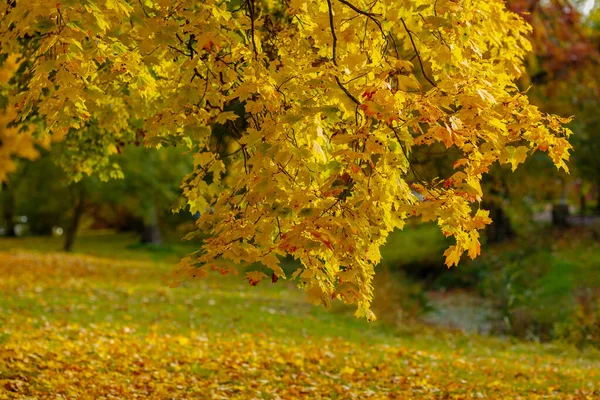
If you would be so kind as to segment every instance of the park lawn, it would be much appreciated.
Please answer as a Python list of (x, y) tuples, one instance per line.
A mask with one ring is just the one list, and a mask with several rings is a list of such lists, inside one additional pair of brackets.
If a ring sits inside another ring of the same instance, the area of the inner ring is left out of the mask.
[(594, 353), (581, 353), (555, 345), (540, 345), (452, 333), (419, 326), (400, 329), (356, 319), (348, 308), (339, 305), (328, 311), (308, 304), (302, 292), (289, 282), (281, 280), (276, 284), (264, 281), (252, 288), (240, 276), (226, 277), (215, 276), (170, 289), (165, 283), (178, 250), (165, 254), (127, 247), (126, 237), (84, 240), (76, 250), (97, 255), (53, 253), (53, 242), (36, 242), (29, 239), (0, 239), (0, 338), (0, 399), (51, 398), (107, 398), (206, 399), (379, 398), (457, 399), (474, 398), (566, 398), (589, 399), (600, 397), (600, 361)]

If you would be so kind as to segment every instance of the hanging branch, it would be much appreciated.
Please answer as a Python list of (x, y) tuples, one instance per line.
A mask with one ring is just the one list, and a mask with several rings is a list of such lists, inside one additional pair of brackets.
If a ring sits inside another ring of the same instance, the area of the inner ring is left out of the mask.
[(401, 21), (404, 27), (404, 28), (409, 36), (412, 46), (416, 53), (416, 57), (417, 57), (419, 62), (420, 68), (425, 78), (432, 86), (437, 87), (436, 83), (429, 78), (426, 73), (424, 69), (423, 63), (413, 38), (412, 33), (408, 28), (403, 18), (400, 18)]
[(346, 0), (337, 0), (339, 1), (350, 8), (354, 11), (361, 15), (365, 16), (371, 20), (376, 24), (387, 43), (387, 36), (382, 26), (380, 21), (376, 18), (375, 17), (376, 14), (365, 11), (360, 9)]
[(200, 73), (196, 67), (194, 69), (194, 73), (191, 78), (190, 83), (192, 83), (196, 77), (198, 77), (203, 80), (205, 79)]
[(247, 0), (247, 4), (251, 22), (251, 38), (255, 60), (259, 59), (258, 58), (258, 53), (256, 44), (255, 39), (255, 9), (254, 0)]
[(335, 66), (338, 67), (337, 60), (337, 37), (335, 31), (334, 20), (331, 0), (327, 0), (329, 16), (330, 28), (333, 40), (332, 59)]
[(138, 2), (140, 5), (141, 9), (146, 17), (147, 18), (151, 18), (147, 11), (146, 11), (145, 7), (142, 2), (141, 0), (138, 0)]
[[(333, 40), (332, 53), (332, 60), (335, 66), (339, 67), (337, 60), (337, 37), (335, 31), (335, 27), (334, 22), (332, 5), (331, 0), (327, 0), (328, 5), (330, 28)], [(336, 82), (342, 91), (358, 106), (361, 104), (359, 100), (349, 92), (345, 86), (341, 82), (337, 76), (335, 78)]]
[(409, 165), (409, 167), (411, 171), (417, 180), (421, 179), (422, 183), (426, 181), (423, 175), (418, 172), (414, 167), (410, 159), (408, 152), (399, 135), (396, 129), (390, 125), (388, 125), (394, 133), (395, 136), (402, 150), (404, 156)]

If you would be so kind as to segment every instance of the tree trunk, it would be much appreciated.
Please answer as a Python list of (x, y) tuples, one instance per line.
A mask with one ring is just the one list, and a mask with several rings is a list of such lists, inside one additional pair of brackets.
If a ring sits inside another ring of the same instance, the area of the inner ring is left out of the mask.
[(149, 207), (144, 216), (143, 223), (143, 229), (141, 237), (141, 244), (148, 244), (159, 245), (163, 243), (159, 225), (158, 222), (158, 215), (156, 206), (153, 202)]
[(553, 204), (552, 211), (552, 226), (560, 228), (564, 228), (569, 226), (568, 218), (569, 214), (569, 208), (567, 204), (558, 203), (560, 204)]
[(75, 207), (74, 205), (73, 215), (69, 225), (65, 233), (65, 239), (63, 248), (65, 252), (70, 252), (72, 249), (76, 235), (80, 222), (82, 216), (84, 211), (84, 205), (85, 195), (83, 187), (79, 187), (78, 194), (74, 195), (74, 199)]
[(514, 235), (514, 231), (508, 216), (501, 205), (495, 202), (483, 204), (483, 208), (488, 209), (490, 213), (489, 215), (493, 222), (486, 227), (486, 231), (487, 243), (491, 244), (500, 243), (515, 236)]
[(151, 244), (158, 245), (162, 244), (162, 238), (159, 226), (156, 224), (152, 225), (145, 225), (143, 230), (141, 239), (141, 243), (146, 244)]
[(561, 198), (559, 203), (553, 204), (552, 211), (552, 226), (560, 228), (565, 228), (569, 226), (568, 218), (569, 216), (569, 207), (567, 203), (566, 192), (566, 181), (563, 179), (561, 179), (562, 185), (562, 193)]
[(587, 207), (586, 197), (583, 191), (583, 189), (580, 194), (580, 208), (579, 212), (581, 223), (584, 224), (586, 215)]
[(596, 214), (594, 215), (600, 215), (600, 180), (599, 180), (596, 186), (596, 202), (595, 209), (592, 211)]
[(15, 204), (14, 194), (10, 189), (8, 185), (5, 185), (3, 192), (5, 201), (3, 207), (3, 216), (6, 222), (6, 227), (5, 236), (10, 237), (16, 237), (15, 222), (14, 218)]

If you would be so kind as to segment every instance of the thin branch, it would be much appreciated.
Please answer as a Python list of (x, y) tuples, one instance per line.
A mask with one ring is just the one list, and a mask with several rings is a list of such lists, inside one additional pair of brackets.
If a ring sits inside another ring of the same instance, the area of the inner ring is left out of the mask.
[(208, 74), (205, 79), (205, 85), (203, 94), (201, 98), (198, 103), (199, 104), (205, 99), (207, 92), (209, 83), (209, 79)]
[[(334, 22), (332, 5), (331, 0), (327, 0), (328, 5), (330, 28), (331, 32), (333, 41), (332, 52), (332, 59), (335, 66), (339, 68), (337, 61), (337, 37), (335, 31), (335, 27)], [(336, 75), (335, 79), (338, 85), (342, 90), (357, 106), (361, 104), (359, 100), (349, 92), (341, 82)]]
[(293, 178), (290, 173), (285, 169), (285, 167), (278, 162), (277, 165), (279, 167), (279, 171), (281, 172), (289, 178), (293, 182), (295, 182), (294, 176)]
[(200, 73), (196, 67), (194, 67), (194, 73), (191, 78), (190, 83), (197, 77), (204, 80), (205, 79)]
[(161, 45), (158, 46), (154, 48), (154, 49), (147, 53), (139, 53), (145, 56), (147, 56), (151, 55), (157, 50), (162, 47), (161, 46)]
[(392, 33), (390, 31), (389, 35), (389, 39), (390, 38), (393, 44), (394, 49), (396, 56), (396, 58), (400, 59), (399, 52), (397, 46), (397, 44), (394, 37)]
[(187, 57), (190, 57), (190, 54), (188, 54), (181, 50), (171, 45), (168, 45), (169, 48), (177, 52), (178, 52)]
[(256, 44), (255, 39), (255, 13), (254, 0), (248, 0), (247, 3), (251, 21), (251, 38), (255, 59), (256, 61), (258, 58), (258, 53)]
[(347, 6), (359, 14), (365, 16), (374, 22), (377, 26), (386, 40), (387, 42), (387, 36), (382, 26), (380, 21), (376, 18), (375, 17), (376, 14), (365, 11), (360, 9), (354, 5), (345, 0), (337, 0), (339, 1), (343, 4)]
[(426, 73), (424, 69), (423, 63), (413, 38), (412, 33), (408, 28), (403, 18), (400, 18), (401, 21), (408, 35), (411, 42), (412, 46), (416, 53), (419, 62), (420, 68), (425, 78), (432, 86), (437, 87), (436, 83), (429, 78)]
[(336, 75), (335, 79), (338, 85), (342, 90), (357, 106), (361, 105), (360, 101), (348, 91)]
[(389, 126), (392, 130), (398, 142), (407, 161), (409, 165), (409, 167), (416, 179), (419, 179), (424, 182), (425, 180), (423, 176), (416, 170), (411, 162), (407, 151), (404, 145), (401, 140), (397, 131), (394, 127), (390, 126)]
[(281, 89), (285, 84), (294, 79), (298, 76), (294, 75), (292, 75), (284, 80), (281, 84), (276, 87), (279, 89)]
[(231, 11), (232, 14), (240, 11), (246, 4), (245, 0), (244, 2), (242, 2), (238, 8)]
[(238, 140), (241, 139), (243, 135), (237, 127), (234, 121), (228, 120), (227, 123), (230, 129), (230, 132), (233, 133), (233, 130), (239, 134), (239, 138), (232, 134), (233, 139), (240, 145), (244, 160), (244, 170), (247, 175), (249, 172), (247, 164), (250, 157), (250, 156), (246, 147), (246, 144), (243, 144)]
[(340, 198), (338, 198), (331, 206), (326, 209), (320, 214), (319, 218), (326, 214), (327, 213), (331, 210), (337, 205), (341, 202), (342, 199)]
[(282, 235), (280, 223), (279, 217), (277, 216), (276, 218), (278, 230), (278, 236), (280, 240), (282, 236)]
[(189, 41), (188, 39), (187, 47), (190, 52), (190, 59), (192, 59), (193, 60), (195, 52), (196, 53), (197, 53), (193, 47), (193, 43), (195, 39), (195, 35), (194, 34), (190, 34)]
[(217, 77), (214, 73), (209, 67), (205, 60), (202, 58), (200, 58), (201, 60), (204, 64), (208, 72), (216, 79), (217, 79)]
[(283, 96), (284, 104), (287, 103), (287, 98), (284, 92), (281, 90), (283, 86), (284, 85), (296, 77), (297, 76), (293, 75), (284, 80), (280, 85), (274, 85), (275, 88), (277, 92), (278, 92)]
[(337, 60), (337, 37), (335, 31), (335, 29), (333, 13), (331, 0), (327, 0), (328, 6), (329, 16), (330, 28), (333, 40), (333, 45), (332, 56), (333, 62), (336, 67), (338, 67)]
[(57, 6), (57, 11), (59, 15), (61, 24), (59, 24), (59, 27), (58, 34), (62, 34), (61, 33), (66, 25), (66, 23), (59, 6)]
[(361, 78), (367, 75), (368, 75), (369, 72), (365, 72), (355, 77), (350, 79), (345, 82), (341, 82), (344, 84), (347, 84), (353, 81)]
[(145, 7), (142, 2), (143, 1), (139, 0), (138, 1), (144, 14), (147, 18), (151, 18), (147, 11), (146, 11)]

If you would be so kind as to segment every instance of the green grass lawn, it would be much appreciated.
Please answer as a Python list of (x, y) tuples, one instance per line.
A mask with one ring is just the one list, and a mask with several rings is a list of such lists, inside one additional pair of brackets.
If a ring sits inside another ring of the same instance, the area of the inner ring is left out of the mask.
[(293, 283), (281, 280), (276, 284), (264, 281), (252, 288), (239, 276), (214, 276), (170, 289), (165, 283), (175, 259), (191, 250), (189, 245), (172, 245), (168, 251), (153, 251), (132, 246), (136, 238), (126, 235), (82, 236), (73, 255), (50, 252), (60, 247), (59, 240), (38, 238), (0, 239), (0, 398), (140, 398), (420, 398), (594, 398), (600, 394), (600, 359), (595, 352), (581, 352), (555, 345), (540, 345), (448, 332), (417, 325), (400, 328), (353, 318), (351, 309), (337, 304), (330, 310), (312, 307)]
[[(108, 230), (106, 231), (88, 231), (78, 234), (73, 247), (73, 254), (84, 254), (110, 258), (171, 263), (175, 263), (182, 257), (196, 250), (198, 242), (185, 242), (169, 237), (163, 246), (144, 246), (139, 244), (139, 235), (132, 232), (118, 233)], [(62, 251), (64, 238), (60, 236), (43, 236), (39, 237), (11, 238), (0, 238), (0, 251), (9, 251), (16, 249), (33, 250), (37, 252), (57, 252)]]

